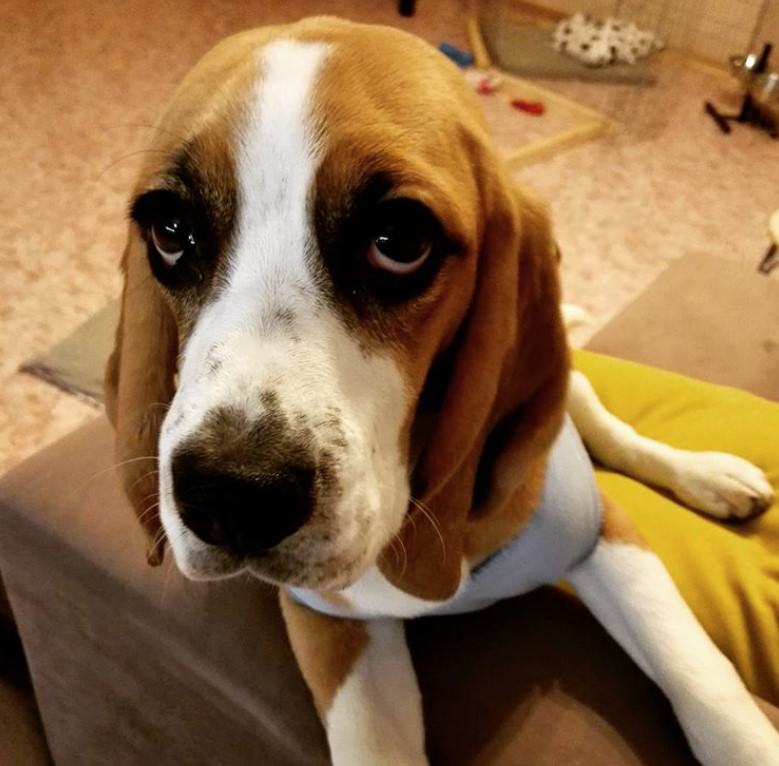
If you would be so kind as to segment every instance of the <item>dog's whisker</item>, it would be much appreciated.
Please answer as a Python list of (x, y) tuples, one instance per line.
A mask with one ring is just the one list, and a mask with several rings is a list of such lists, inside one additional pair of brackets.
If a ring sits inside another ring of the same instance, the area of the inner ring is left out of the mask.
[(407, 518), (410, 523), (411, 524), (414, 536), (416, 537), (418, 527), (417, 529), (416, 519), (415, 519), (413, 514), (407, 514), (406, 518)]
[(171, 404), (171, 402), (151, 402), (146, 406), (151, 407), (160, 407), (166, 409), (166, 410), (170, 408)]
[(394, 546), (395, 542), (399, 543), (403, 557), (402, 560), (402, 564), (400, 572), (401, 578), (405, 573), (408, 563), (408, 553), (404, 543), (402, 539), (399, 534), (396, 534), (393, 539), (391, 544), (394, 552), (395, 550)]
[(169, 581), (171, 573), (174, 568), (174, 563), (171, 556), (165, 564), (165, 571), (163, 577), (163, 583), (160, 595), (160, 608), (164, 608), (165, 597), (166, 597)]
[(398, 540), (398, 535), (396, 534), (390, 542), (389, 545), (392, 551), (395, 558), (396, 565), (400, 565), (400, 557), (395, 547), (395, 544)]
[(143, 521), (148, 516), (152, 516), (159, 513), (160, 509), (159, 502), (155, 499), (153, 503), (146, 505), (138, 516), (138, 520)]
[(133, 151), (123, 155), (113, 161), (108, 165), (95, 177), (94, 181), (102, 181), (107, 173), (121, 163), (127, 160), (132, 159), (138, 156), (146, 154), (158, 154), (165, 155), (168, 153), (164, 150), (151, 148), (146, 148)]
[(112, 472), (127, 465), (146, 460), (158, 460), (157, 456), (140, 456), (116, 463), (98, 471), (88, 477), (75, 491), (80, 491), (84, 489), (93, 482), (107, 473)]
[(145, 508), (137, 517), (139, 521), (143, 521), (147, 517), (153, 515), (154, 512), (158, 510), (159, 506), (159, 502), (155, 502), (155, 503)]
[(96, 477), (103, 473), (137, 462), (145, 460), (158, 460), (158, 455), (148, 455), (146, 456), (139, 456), (120, 461), (110, 466), (95, 474)]
[(153, 499), (157, 499), (159, 494), (156, 488), (154, 491), (149, 493), (143, 497), (139, 498), (139, 503), (147, 502)]
[(164, 529), (160, 529), (155, 535), (152, 542), (152, 547), (157, 547), (163, 540), (166, 534)]
[(152, 469), (152, 470), (145, 473), (138, 477), (130, 486), (127, 491), (134, 489), (136, 485), (152, 476), (158, 476), (160, 472), (156, 469)]
[(186, 139), (182, 136), (159, 125), (148, 123), (123, 123), (118, 124), (103, 126), (102, 130), (106, 132), (114, 130), (124, 130), (131, 129), (135, 130), (142, 129), (164, 134), (179, 141), (184, 144)]
[(446, 560), (446, 547), (444, 538), (440, 528), (440, 526), (430, 510), (423, 502), (412, 496), (410, 496), (410, 501), (430, 523), (435, 531), (440, 542), (442, 554), (442, 560)]

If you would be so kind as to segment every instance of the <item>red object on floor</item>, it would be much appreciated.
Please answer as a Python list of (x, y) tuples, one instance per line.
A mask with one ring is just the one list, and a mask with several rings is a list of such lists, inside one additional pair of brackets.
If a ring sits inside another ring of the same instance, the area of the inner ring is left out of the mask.
[(536, 116), (544, 115), (545, 110), (545, 106), (543, 102), (535, 101), (527, 101), (520, 99), (514, 99), (510, 102), (511, 106), (520, 111)]
[(476, 89), (479, 94), (486, 95), (490, 95), (495, 92), (495, 88), (489, 77), (483, 77), (479, 82)]

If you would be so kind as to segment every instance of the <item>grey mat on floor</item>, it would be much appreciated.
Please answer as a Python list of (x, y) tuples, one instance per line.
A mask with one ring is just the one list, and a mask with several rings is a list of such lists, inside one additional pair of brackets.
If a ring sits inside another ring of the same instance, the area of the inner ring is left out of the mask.
[(92, 316), (72, 333), (45, 353), (23, 363), (20, 370), (37, 376), (69, 393), (79, 396), (93, 403), (99, 403), (102, 399), (102, 388), (103, 372), (109, 353), (113, 347), (115, 330), (119, 315), (119, 302), (113, 302)]
[(584, 65), (572, 58), (554, 50), (551, 43), (552, 32), (549, 28), (532, 24), (516, 24), (500, 19), (498, 13), (492, 17), (486, 13), (480, 20), (483, 38), (491, 56), (500, 68), (525, 77), (555, 78), (589, 80), (627, 84), (649, 84), (655, 80), (648, 68), (646, 59), (634, 65), (618, 64), (595, 68)]

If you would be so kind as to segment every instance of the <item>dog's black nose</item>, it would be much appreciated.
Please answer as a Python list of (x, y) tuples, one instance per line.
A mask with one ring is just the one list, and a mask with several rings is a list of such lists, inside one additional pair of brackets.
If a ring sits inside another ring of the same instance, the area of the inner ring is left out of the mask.
[(241, 470), (215, 467), (208, 459), (190, 450), (177, 452), (172, 461), (172, 473), (174, 493), (183, 523), (203, 542), (222, 547), (238, 555), (252, 555), (273, 548), (300, 528), (313, 510), (314, 467), (279, 460), (269, 461)]

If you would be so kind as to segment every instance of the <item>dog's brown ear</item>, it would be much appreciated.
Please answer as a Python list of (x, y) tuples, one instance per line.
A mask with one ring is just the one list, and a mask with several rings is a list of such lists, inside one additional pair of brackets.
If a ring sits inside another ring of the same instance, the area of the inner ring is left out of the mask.
[(114, 348), (107, 365), (104, 381), (104, 396), (107, 414), (116, 432), (116, 460), (123, 487), (149, 539), (147, 558), (154, 565), (161, 563), (164, 552), (164, 539), (158, 513), (158, 482), (157, 457), (160, 426), (174, 393), (174, 380), (178, 347), (176, 324), (150, 269), (145, 251), (145, 244), (135, 225), (131, 223), (127, 243), (122, 260), (124, 283), (121, 301), (121, 311)]
[(503, 180), (498, 170), (483, 191), (485, 222), (472, 302), (453, 346), (437, 364), (439, 368), (450, 358), (440, 409), (412, 478), (414, 497), (400, 536), (406, 551), (403, 556), (392, 546), (383, 552), (379, 565), (384, 575), (400, 588), (423, 598), (438, 600), (451, 596), (459, 583), (468, 521), (472, 513), (482, 519), (515, 492), (522, 480), (522, 471), (544, 454), (561, 426), (568, 370), (568, 351), (560, 315), (556, 249), (544, 207)]

